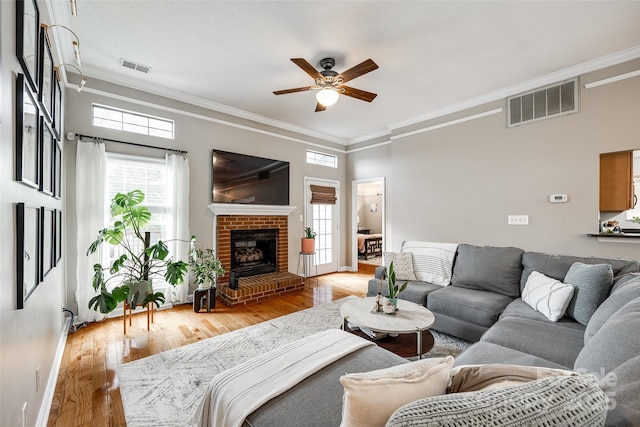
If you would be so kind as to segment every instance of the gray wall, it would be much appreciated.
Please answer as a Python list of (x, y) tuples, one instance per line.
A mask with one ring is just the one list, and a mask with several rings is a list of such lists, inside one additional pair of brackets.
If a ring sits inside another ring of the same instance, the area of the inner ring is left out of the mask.
[[(47, 382), (54, 366), (54, 359), (64, 323), (64, 317), (61, 308), (64, 302), (64, 269), (62, 263), (52, 270), (44, 279), (29, 298), (25, 308), (21, 310), (16, 309), (17, 294), (16, 289), (16, 258), (15, 203), (24, 202), (30, 205), (61, 209), (62, 202), (14, 180), (15, 99), (16, 73), (21, 71), (15, 52), (15, 1), (0, 1), (0, 38), (1, 42), (0, 83), (0, 227), (0, 287), (0, 426), (22, 426), (22, 409), (25, 402), (28, 425), (35, 425), (46, 392), (53, 393), (53, 389), (47, 389)], [(39, 367), (40, 385), (36, 391), (36, 371)], [(41, 7), (41, 21), (46, 20)], [(52, 378), (54, 387), (56, 378)]]
[[(612, 256), (637, 259), (640, 246), (626, 243), (601, 243), (585, 234), (597, 232), (598, 216), (599, 153), (640, 148), (640, 76), (587, 90), (583, 84), (640, 68), (640, 60), (581, 76), (580, 83), (581, 112), (512, 128), (506, 128), (506, 112), (410, 136), (393, 138), (393, 143), (376, 148), (348, 154), (349, 179), (362, 179), (387, 174), (387, 250), (399, 250), (402, 240), (420, 240), (469, 243), (479, 245), (510, 245), (533, 251), (600, 256)], [(394, 130), (395, 135), (504, 106), (504, 102), (497, 102), (405, 129)], [(507, 226), (509, 214), (529, 214), (530, 226)], [(562, 204), (548, 203), (549, 194), (568, 193), (570, 202)]]

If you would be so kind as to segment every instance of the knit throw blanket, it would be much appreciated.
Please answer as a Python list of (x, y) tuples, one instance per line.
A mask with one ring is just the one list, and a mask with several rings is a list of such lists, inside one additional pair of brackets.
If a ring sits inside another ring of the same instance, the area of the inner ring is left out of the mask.
[(316, 372), (335, 361), (356, 350), (373, 343), (341, 330), (331, 329), (312, 335), (270, 351), (220, 373), (213, 379), (200, 403), (196, 415), (199, 427), (228, 427), (241, 426), (247, 416), (269, 400), (281, 394)]

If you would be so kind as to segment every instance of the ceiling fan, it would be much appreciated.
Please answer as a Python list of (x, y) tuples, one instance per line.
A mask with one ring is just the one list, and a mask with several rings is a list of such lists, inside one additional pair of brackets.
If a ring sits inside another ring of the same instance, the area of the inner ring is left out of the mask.
[(319, 71), (303, 58), (291, 58), (292, 61), (315, 80), (315, 85), (276, 91), (272, 92), (276, 95), (280, 95), (311, 90), (319, 90), (316, 96), (317, 102), (315, 112), (324, 111), (327, 107), (336, 103), (340, 94), (348, 96), (368, 102), (370, 102), (378, 95), (376, 94), (344, 85), (344, 83), (374, 70), (379, 67), (373, 60), (369, 59), (341, 73), (331, 70), (335, 65), (335, 58), (325, 58), (320, 61), (320, 65), (324, 71)]

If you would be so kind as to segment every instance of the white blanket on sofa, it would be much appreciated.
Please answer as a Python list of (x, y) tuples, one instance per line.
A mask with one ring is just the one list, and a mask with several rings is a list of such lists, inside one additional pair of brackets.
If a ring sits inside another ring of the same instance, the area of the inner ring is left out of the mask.
[(418, 280), (424, 281), (442, 286), (448, 286), (451, 282), (453, 263), (458, 245), (457, 243), (424, 242), (422, 241), (405, 241), (402, 245), (401, 252), (411, 252), (413, 255), (414, 272)]
[(263, 354), (218, 374), (211, 382), (196, 412), (199, 427), (222, 427), (241, 426), (247, 416), (266, 402), (284, 392), (314, 373), (333, 362), (358, 349), (373, 343), (346, 332), (336, 329), (329, 329), (301, 339)]

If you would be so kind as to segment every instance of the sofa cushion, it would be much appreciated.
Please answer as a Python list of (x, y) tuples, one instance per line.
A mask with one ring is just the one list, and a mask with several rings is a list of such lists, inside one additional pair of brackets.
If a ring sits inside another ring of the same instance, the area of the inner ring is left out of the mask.
[(502, 311), (512, 300), (512, 298), (501, 294), (483, 290), (469, 289), (451, 286), (439, 289), (429, 294), (427, 298), (427, 308), (435, 313), (442, 313), (455, 318), (487, 327), (491, 326), (497, 321), (499, 316)]
[[(612, 294), (623, 288), (627, 286), (636, 286), (632, 283), (640, 279), (640, 273), (630, 273), (620, 277), (614, 278), (614, 283), (611, 290), (611, 294)], [(633, 282), (630, 284), (628, 283)]]
[(574, 370), (591, 373), (602, 376), (607, 374), (626, 361), (640, 354), (640, 341), (637, 337), (640, 329), (640, 296), (629, 302), (613, 314), (587, 343), (582, 350), (575, 361)]
[(454, 243), (425, 242), (419, 241), (405, 241), (402, 245), (401, 251), (412, 253), (413, 257), (414, 270), (418, 279), (419, 280), (428, 282), (443, 286), (450, 285), (453, 264), (458, 244)]
[(535, 271), (531, 273), (523, 290), (521, 299), (527, 304), (553, 322), (557, 321), (564, 316), (567, 308), (572, 299), (574, 293), (574, 289), (572, 285), (565, 284), (555, 279), (548, 277), (541, 273)]
[(518, 297), (520, 293), (519, 282), (522, 273), (521, 258), (524, 251), (520, 249), (511, 247), (493, 247), (487, 246), (481, 247), (464, 244), (459, 244), (456, 256), (451, 283), (454, 286), (472, 289), (486, 290), (512, 297)]
[(397, 280), (407, 281), (411, 280), (415, 281), (417, 278), (414, 272), (413, 261), (413, 257), (411, 253), (384, 252), (383, 257), (385, 266), (388, 267), (393, 263), (393, 271), (395, 272)]
[[(432, 292), (443, 288), (441, 286), (425, 282), (417, 281), (408, 281), (406, 289), (398, 294), (399, 298), (421, 305), (426, 306), (426, 302), (427, 296)], [(369, 279), (368, 286), (367, 296), (376, 296), (380, 287), (380, 279)], [(386, 281), (383, 281), (382, 293), (385, 294), (387, 289), (387, 285)]]
[(615, 278), (626, 274), (640, 271), (640, 264), (635, 260), (613, 259), (590, 257), (583, 257), (564, 255), (560, 255), (532, 252), (525, 252), (522, 256), (522, 266), (523, 264), (522, 276), (520, 280), (520, 286), (522, 290), (526, 283), (527, 278), (532, 271), (538, 271), (550, 277), (563, 281), (571, 266), (576, 262), (581, 262), (585, 264), (611, 264)]
[(507, 317), (499, 321), (482, 336), (481, 341), (493, 343), (545, 359), (566, 367), (573, 367), (575, 360), (583, 346), (584, 329), (567, 328), (552, 322), (542, 322), (514, 317)]
[(547, 377), (518, 386), (473, 392), (448, 394), (419, 400), (408, 404), (393, 413), (386, 425), (392, 427), (453, 425), (458, 426), (472, 426), (497, 425), (506, 426), (563, 425), (598, 426), (604, 423), (606, 415), (607, 397), (598, 386), (598, 380), (590, 375)]
[(559, 369), (567, 369), (567, 366), (561, 365), (539, 357), (516, 350), (488, 342), (481, 341), (474, 344), (455, 358), (454, 366), (471, 365), (482, 364), (486, 363), (493, 364), (508, 364), (526, 366), (532, 366), (545, 367)]
[(344, 388), (342, 427), (350, 427), (361, 426), (366, 427), (383, 426), (393, 412), (401, 406), (417, 399), (444, 394), (449, 380), (449, 373), (453, 363), (453, 357), (449, 356), (444, 358), (423, 359), (413, 362), (375, 371), (343, 375), (339, 380)]
[(585, 345), (595, 335), (611, 316), (630, 301), (640, 296), (640, 275), (632, 281), (628, 281), (622, 286), (618, 287), (616, 291), (611, 293), (611, 295), (602, 303), (591, 317), (586, 327), (584, 339)]
[[(504, 309), (499, 318), (502, 319), (508, 317), (517, 317), (544, 322), (552, 322), (542, 314), (532, 308), (527, 304), (522, 301), (523, 300), (519, 298), (514, 300)], [(584, 326), (572, 319), (566, 316), (553, 323), (562, 326), (582, 330), (584, 330)]]
[(608, 297), (613, 283), (613, 270), (609, 264), (594, 264), (592, 265), (576, 262), (570, 268), (565, 277), (564, 282), (574, 287), (574, 294), (567, 309), (567, 315), (573, 318), (585, 326), (593, 314), (604, 300)]
[(640, 399), (637, 398), (640, 391), (640, 354), (617, 367), (607, 377), (600, 379), (600, 386), (610, 400), (606, 421), (606, 426), (636, 426), (640, 425)]

